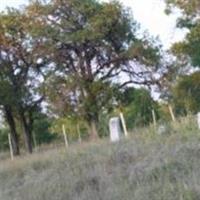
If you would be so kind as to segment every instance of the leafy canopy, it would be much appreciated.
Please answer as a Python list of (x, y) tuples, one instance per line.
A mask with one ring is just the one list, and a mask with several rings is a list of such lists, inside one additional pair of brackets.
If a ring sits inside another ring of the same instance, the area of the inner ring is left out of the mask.
[(182, 16), (178, 19), (177, 23), (177, 27), (184, 29), (186, 29), (188, 32), (184, 40), (185, 41), (179, 42), (174, 44), (172, 48), (173, 53), (179, 57), (179, 59), (180, 59), (186, 63), (191, 61), (191, 65), (200, 67), (200, 60), (199, 56), (200, 52), (200, 13), (200, 1), (198, 0), (166, 0), (167, 6), (167, 12), (169, 13), (175, 9), (173, 8), (178, 8), (181, 12)]
[(96, 0), (53, 0), (48, 3), (43, 3), (40, 1), (34, 1), (26, 8), (26, 14), (33, 17), (33, 27), (31, 31), (33, 37), (40, 38), (43, 42), (43, 46), (46, 46), (47, 52), (56, 70), (50, 74), (47, 85), (56, 86), (56, 92), (60, 96), (50, 95), (56, 98), (50, 98), (50, 100), (60, 104), (65, 104), (68, 109), (81, 113), (83, 117), (89, 121), (98, 119), (99, 112), (101, 108), (105, 108), (112, 96), (112, 84), (123, 74), (128, 74), (131, 80), (127, 83), (149, 84), (151, 81), (148, 76), (158, 65), (160, 56), (158, 47), (154, 43), (154, 42), (145, 36), (138, 38), (138, 31), (139, 27), (133, 18), (129, 9), (125, 8), (117, 1), (112, 1), (108, 3), (103, 3)]

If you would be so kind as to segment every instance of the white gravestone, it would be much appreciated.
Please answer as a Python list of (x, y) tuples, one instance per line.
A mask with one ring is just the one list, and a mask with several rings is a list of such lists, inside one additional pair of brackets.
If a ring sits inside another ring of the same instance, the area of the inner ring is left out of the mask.
[(111, 118), (109, 122), (110, 138), (111, 142), (115, 142), (119, 141), (122, 135), (122, 133), (120, 119), (119, 117), (113, 117), (115, 118)]
[(167, 133), (168, 131), (167, 126), (163, 124), (164, 125), (159, 125), (157, 131), (157, 132), (159, 135), (163, 135)]
[(200, 128), (200, 111), (197, 115), (197, 120), (199, 130)]

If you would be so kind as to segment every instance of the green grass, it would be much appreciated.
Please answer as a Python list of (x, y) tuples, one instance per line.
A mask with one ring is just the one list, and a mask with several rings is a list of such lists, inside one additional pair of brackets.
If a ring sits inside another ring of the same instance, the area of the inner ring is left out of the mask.
[(166, 133), (163, 135), (156, 134), (156, 130), (152, 127), (142, 129), (134, 130), (130, 137), (115, 144), (110, 144), (109, 141), (104, 140), (94, 143), (71, 146), (67, 152), (62, 148), (47, 151), (34, 154), (30, 157), (22, 157), (12, 161), (3, 159), (0, 163), (0, 200), (200, 200), (200, 132), (193, 117), (180, 119), (177, 123), (169, 124)]

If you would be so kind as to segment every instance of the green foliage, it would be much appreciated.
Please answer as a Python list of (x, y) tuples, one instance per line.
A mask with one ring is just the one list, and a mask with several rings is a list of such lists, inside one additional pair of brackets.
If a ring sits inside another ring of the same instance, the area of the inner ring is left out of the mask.
[(35, 117), (34, 115), (35, 118), (33, 126), (33, 139), (36, 140), (37, 145), (43, 144), (45, 143), (49, 143), (56, 139), (56, 134), (50, 130), (52, 122), (53, 121), (49, 119), (47, 115), (41, 113), (37, 113)]
[(132, 129), (136, 126), (144, 126), (151, 123), (152, 121), (152, 110), (154, 110), (157, 118), (158, 120), (158, 104), (153, 100), (149, 91), (145, 89), (142, 89), (128, 88), (122, 93), (121, 98), (121, 105), (125, 115), (128, 128)]
[(165, 102), (160, 102), (159, 105), (157, 113), (158, 113), (160, 123), (167, 123), (171, 121), (171, 115), (170, 113), (168, 104)]
[(196, 113), (200, 111), (200, 72), (197, 72), (190, 75), (181, 77), (180, 78), (175, 86), (172, 91), (173, 91), (173, 100), (176, 108), (176, 112), (179, 114)]
[(68, 140), (70, 141), (68, 142), (72, 142), (76, 141), (77, 142), (80, 138), (78, 137), (81, 137), (81, 139), (85, 139), (88, 138), (88, 130), (87, 123), (83, 120), (79, 119), (78, 121), (76, 118), (68, 117), (64, 117), (66, 118), (58, 118), (53, 120), (51, 126), (50, 130), (55, 133), (56, 133), (58, 137), (63, 139), (63, 125), (64, 125)]
[[(200, 9), (200, 4), (199, 0), (166, 0), (167, 6), (168, 4), (167, 10), (172, 12), (174, 8), (177, 8), (181, 10), (182, 15), (177, 22), (177, 25), (179, 28), (186, 29), (188, 32), (184, 41), (182, 42), (175, 43), (172, 48), (172, 50), (179, 58), (180, 59), (185, 62), (186, 60), (190, 62), (191, 61), (193, 66), (200, 66), (199, 51), (200, 53), (200, 25), (199, 27), (200, 17), (199, 13)], [(189, 57), (190, 59), (187, 58)]]
[(8, 136), (9, 130), (5, 127), (1, 127), (0, 130), (0, 151), (3, 151), (8, 150), (9, 146), (8, 140)]
[(175, 6), (182, 10), (183, 13), (187, 16), (191, 16), (195, 17), (195, 14), (198, 14), (199, 9), (200, 5), (200, 4), (199, 0), (165, 0), (167, 4), (168, 8), (167, 6), (167, 11), (169, 11), (169, 13), (174, 9), (174, 5)]

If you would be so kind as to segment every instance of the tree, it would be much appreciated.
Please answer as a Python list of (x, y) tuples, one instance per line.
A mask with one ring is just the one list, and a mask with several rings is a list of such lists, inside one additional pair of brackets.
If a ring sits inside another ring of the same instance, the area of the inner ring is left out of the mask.
[(173, 45), (172, 50), (175, 55), (179, 57), (179, 61), (181, 58), (182, 64), (191, 64), (196, 67), (200, 67), (200, 56), (199, 58), (200, 50), (200, 13), (200, 1), (198, 0), (165, 0), (167, 4), (167, 12), (168, 14), (173, 11), (174, 8), (179, 8), (182, 14), (181, 16), (177, 21), (177, 27), (182, 29), (186, 29), (187, 31), (186, 37), (185, 37), (184, 41), (176, 43)]
[(197, 73), (193, 73), (193, 74), (180, 77), (177, 83), (172, 90), (173, 98), (173, 103), (174, 103), (176, 108), (176, 112), (179, 114), (184, 114), (191, 113), (195, 114), (199, 112), (200, 110), (200, 72), (195, 72)]
[(129, 77), (128, 81), (122, 83), (121, 87), (131, 83), (142, 84), (148, 84), (152, 83), (150, 76), (152, 71), (157, 69), (159, 58), (159, 49), (155, 46), (153, 41), (144, 36), (141, 40), (137, 37), (138, 25), (133, 19), (129, 9), (124, 8), (119, 2), (115, 1), (107, 3), (101, 3), (96, 0), (53, 0), (48, 3), (43, 3), (40, 1), (34, 1), (26, 9), (27, 14), (34, 19), (34, 28), (32, 32), (33, 36), (42, 40), (52, 61), (51, 67), (55, 69), (49, 77), (55, 84), (51, 84), (52, 87), (56, 87), (56, 91), (60, 96), (53, 96), (62, 104), (64, 100), (68, 108), (74, 108), (75, 113), (79, 113), (89, 124), (91, 137), (96, 139), (97, 135), (96, 128), (101, 110), (106, 109), (107, 103), (112, 97), (111, 92), (112, 84), (123, 74), (128, 74)]
[(28, 32), (31, 25), (30, 23), (30, 19), (21, 11), (14, 9), (8, 9), (6, 13), (1, 13), (0, 16), (0, 103), (3, 108), (4, 113), (8, 124), (9, 124), (14, 152), (14, 154), (19, 154), (19, 142), (18, 135), (16, 129), (16, 119), (20, 122), (24, 133), (25, 143), (28, 152), (32, 154), (32, 138), (31, 134), (33, 121), (33, 113), (36, 112), (43, 98), (40, 95), (37, 91), (37, 88), (41, 78), (40, 73), (41, 66), (43, 66), (45, 61), (44, 57), (41, 58), (40, 43), (39, 39), (37, 41), (32, 38)]

